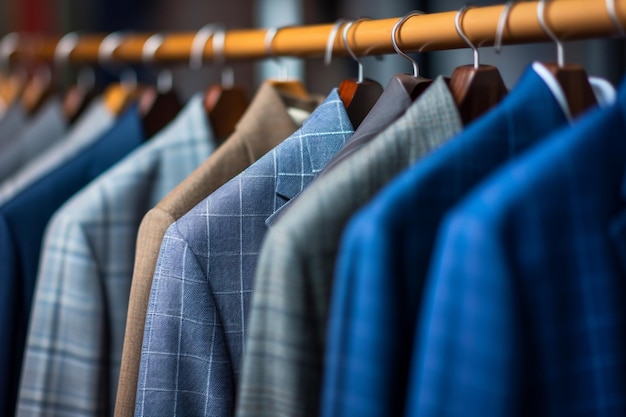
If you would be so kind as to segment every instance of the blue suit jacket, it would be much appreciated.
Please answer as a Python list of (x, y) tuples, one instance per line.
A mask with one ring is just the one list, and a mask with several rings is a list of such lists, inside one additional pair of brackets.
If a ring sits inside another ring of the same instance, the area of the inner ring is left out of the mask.
[[(0, 376), (0, 415), (13, 415), (26, 333), (36, 278), (43, 234), (48, 221), (57, 209), (75, 193), (137, 146), (144, 140), (138, 109), (133, 106), (107, 134), (68, 162), (41, 179), (0, 207), (0, 313), (0, 369), (4, 369)], [(73, 250), (69, 246), (64, 250)]]
[(335, 89), (295, 133), (240, 174), (218, 189), (171, 226), (163, 239), (152, 285), (145, 326), (136, 400), (135, 416), (178, 415), (233, 416), (236, 386), (241, 372), (241, 361), (247, 329), (247, 316), (257, 258), (267, 228), (265, 220), (308, 185), (354, 132), (338, 94)]
[(571, 127), (560, 131), (485, 183), (448, 215), (440, 231), (433, 269), (429, 275), (411, 383), (409, 415), (430, 416), (626, 416), (626, 178), (626, 86), (624, 82), (616, 104), (609, 108), (595, 111)]
[(344, 235), (337, 268), (330, 318), (323, 401), (324, 416), (381, 416), (402, 414), (413, 336), (423, 282), (427, 270), (438, 225), (444, 213), (470, 189), (496, 168), (566, 122), (565, 116), (543, 80), (529, 67), (516, 86), (495, 109), (469, 126), (455, 138), (397, 178), (352, 220)]

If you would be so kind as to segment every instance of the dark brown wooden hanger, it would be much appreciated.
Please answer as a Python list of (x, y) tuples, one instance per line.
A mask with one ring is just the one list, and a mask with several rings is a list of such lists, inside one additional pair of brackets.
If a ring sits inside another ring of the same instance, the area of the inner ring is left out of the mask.
[(52, 82), (52, 73), (50, 68), (46, 65), (42, 65), (35, 68), (30, 75), (27, 81), (21, 96), (21, 101), (22, 105), (28, 114), (32, 115), (40, 109), (42, 105), (54, 92), (54, 86)]
[(72, 125), (86, 109), (89, 105), (99, 94), (95, 86), (95, 75), (92, 68), (85, 68), (79, 72), (76, 83), (65, 90), (63, 97), (63, 112), (67, 121)]
[(221, 85), (213, 85), (207, 89), (204, 98), (204, 106), (214, 132), (216, 137), (220, 139), (224, 139), (231, 135), (235, 130), (236, 125), (244, 113), (248, 106), (248, 100), (245, 92), (242, 88), (235, 86), (231, 86), (225, 87)]
[(473, 6), (465, 6), (460, 9), (455, 18), (455, 27), (460, 37), (470, 46), (474, 54), (474, 64), (457, 67), (454, 71), (448, 85), (457, 105), (463, 124), (468, 124), (496, 105), (507, 93), (507, 89), (497, 68), (490, 65), (479, 65), (478, 50), (461, 28), (461, 19), (466, 10)]

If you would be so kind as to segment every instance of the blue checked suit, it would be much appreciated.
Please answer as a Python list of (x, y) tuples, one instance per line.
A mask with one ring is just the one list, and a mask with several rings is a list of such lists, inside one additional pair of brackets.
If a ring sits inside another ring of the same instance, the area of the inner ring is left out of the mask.
[(136, 416), (195, 415), (229, 416), (233, 414), (236, 386), (239, 379), (249, 303), (257, 257), (266, 229), (266, 219), (305, 187), (345, 143), (354, 131), (335, 89), (295, 133), (240, 174), (222, 186), (180, 219), (170, 226), (163, 240), (152, 286), (145, 327), (136, 400)]
[(498, 173), (475, 190), (443, 220), (428, 280), (411, 375), (409, 416), (611, 416), (626, 415), (626, 235), (626, 140), (626, 84), (622, 84), (616, 104), (608, 108), (594, 111), (575, 124), (556, 133)]
[(495, 109), (469, 126), (449, 143), (399, 176), (368, 205), (355, 216), (345, 231), (337, 267), (330, 319), (323, 401), (323, 416), (374, 416), (401, 415), (404, 408), (408, 369), (415, 325), (422, 290), (439, 224), (446, 211), (498, 166), (540, 141), (543, 137), (566, 123), (566, 118), (545, 82), (529, 67), (516, 86)]
[(41, 246), (45, 227), (55, 211), (69, 198), (137, 146), (143, 141), (143, 133), (137, 106), (129, 110), (103, 137), (62, 166), (57, 168), (22, 191), (0, 207), (0, 275), (2, 282), (0, 289), (0, 339), (4, 341), (0, 346), (0, 369), (4, 370), (0, 375), (0, 415), (13, 415), (27, 326), (31, 310), (31, 303), (36, 280)]
[(58, 415), (70, 408), (74, 416), (89, 416), (112, 415), (116, 396), (130, 288), (134, 262), (136, 236), (143, 215), (207, 158), (217, 146), (207, 120), (201, 95), (193, 97), (174, 120), (146, 144), (133, 152), (75, 196), (54, 215), (46, 231), (26, 350), (18, 403), (18, 415)]

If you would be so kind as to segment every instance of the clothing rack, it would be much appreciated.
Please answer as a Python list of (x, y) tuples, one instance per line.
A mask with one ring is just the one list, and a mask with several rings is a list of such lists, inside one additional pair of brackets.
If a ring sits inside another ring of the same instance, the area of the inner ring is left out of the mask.
[[(272, 56), (291, 56), (305, 58), (317, 58), (323, 56), (333, 24), (284, 27), (279, 30), (272, 42), (270, 55), (265, 45), (266, 29), (230, 30), (226, 32), (223, 54), (223, 58), (229, 61), (264, 58)], [(615, 0), (615, 22), (610, 16), (605, 0), (552, 0), (546, 4), (545, 15), (547, 24), (557, 37), (563, 41), (617, 36), (621, 33), (616, 20), (626, 29), (626, 0)], [(409, 18), (398, 31), (398, 44), (403, 51), (422, 52), (468, 47), (455, 30), (455, 11), (414, 16)], [(363, 20), (353, 25), (348, 34), (348, 41), (354, 52), (361, 56), (394, 53), (391, 38), (392, 29), (398, 18)], [(515, 44), (551, 41), (537, 20), (537, 2), (516, 2), (512, 7), (503, 31), (502, 44)], [(504, 5), (468, 9), (460, 24), (470, 40), (477, 46), (490, 46), (494, 44), (498, 23), (505, 6)], [(154, 63), (182, 63), (188, 61), (195, 33), (164, 33), (163, 42), (154, 55)], [(58, 38), (23, 36), (11, 54), (12, 58), (29, 57), (52, 62)], [(142, 59), (142, 47), (151, 34), (128, 33), (111, 55), (111, 59), (132, 63), (140, 63)], [(69, 54), (69, 61), (73, 63), (97, 63), (99, 45), (105, 35), (80, 35), (77, 45)], [(333, 48), (333, 56), (347, 56), (347, 52), (341, 36), (336, 36)], [(203, 58), (209, 60), (215, 58), (212, 42), (206, 42)]]

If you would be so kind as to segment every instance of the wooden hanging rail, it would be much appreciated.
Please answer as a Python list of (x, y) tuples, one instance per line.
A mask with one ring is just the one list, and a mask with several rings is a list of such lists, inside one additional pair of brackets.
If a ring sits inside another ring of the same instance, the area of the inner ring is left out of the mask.
[[(619, 33), (606, 8), (605, 0), (551, 0), (546, 6), (546, 21), (559, 38), (565, 41), (569, 40), (612, 37)], [(406, 21), (399, 32), (399, 46), (406, 51), (421, 52), (461, 48), (468, 47), (457, 35), (454, 23), (456, 11), (415, 16)], [(306, 58), (317, 58), (323, 56), (328, 36), (332, 28), (332, 24), (289, 27), (279, 30), (272, 44), (272, 51), (277, 56), (292, 56)], [(394, 53), (390, 38), (393, 25), (397, 22), (397, 18), (362, 21), (352, 27), (347, 40), (358, 55), (372, 55)], [(536, 14), (537, 2), (517, 2), (512, 8), (503, 35), (503, 44), (517, 44), (550, 41), (540, 26)], [(494, 44), (498, 21), (505, 6), (499, 5), (469, 9), (464, 16), (462, 26), (469, 38), (477, 45), (490, 46)], [(229, 30), (226, 34), (224, 52), (226, 60), (260, 59), (268, 56), (265, 46), (265, 29), (249, 29), (245, 30)], [(155, 55), (155, 61), (165, 63), (182, 63), (188, 61), (190, 49), (195, 33), (168, 33)], [(53, 59), (57, 39), (40, 39), (24, 36), (15, 53), (18, 57), (29, 56), (48, 61)], [(70, 61), (76, 63), (92, 63), (97, 61), (99, 44), (105, 35), (81, 35), (78, 45), (70, 54)], [(128, 34), (113, 54), (113, 59), (136, 63), (141, 62), (141, 51), (148, 34)], [(626, 0), (615, 0), (616, 16), (626, 29)], [(333, 56), (347, 56), (341, 36), (337, 36), (334, 43)], [(213, 56), (212, 42), (207, 42), (204, 49), (204, 58), (209, 61)]]

